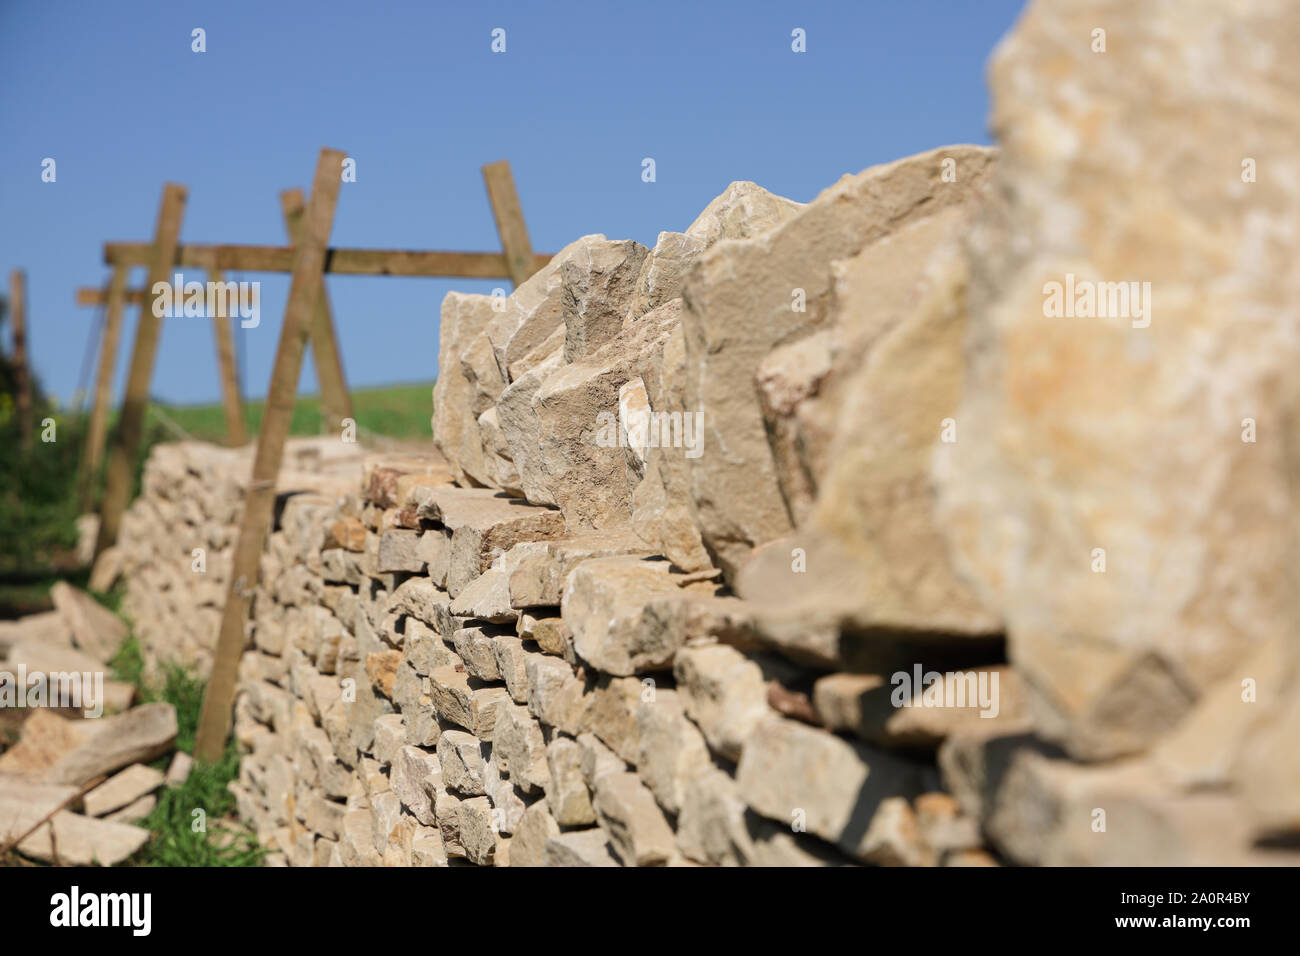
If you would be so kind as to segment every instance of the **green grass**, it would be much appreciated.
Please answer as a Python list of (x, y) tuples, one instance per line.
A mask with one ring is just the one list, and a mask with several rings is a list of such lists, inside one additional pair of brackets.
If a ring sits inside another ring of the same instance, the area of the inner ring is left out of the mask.
[[(352, 390), (351, 396), (360, 439), (364, 441), (367, 432), (390, 438), (426, 438), (431, 436), (430, 418), (432, 413), (431, 382)], [(146, 415), (146, 432), (152, 422), (165, 430), (168, 420), (196, 438), (224, 444), (226, 436), (224, 411), (220, 403), (200, 405), (170, 405), (151, 402)], [(292, 436), (320, 435), (323, 424), (320, 397), (315, 395), (300, 395), (296, 403), (290, 429)], [(264, 400), (255, 400), (244, 403), (244, 421), (250, 437), (257, 434), (265, 407)]]
[[(139, 825), (151, 831), (151, 840), (129, 861), (132, 866), (172, 866), (235, 867), (260, 866), (266, 852), (247, 829), (218, 823), (233, 813), (236, 802), (226, 785), (238, 777), (239, 759), (236, 744), (231, 739), (218, 762), (209, 764), (196, 761), (186, 782), (177, 788), (165, 787), (160, 791), (157, 807)], [(173, 663), (163, 666), (161, 683), (157, 687), (145, 680), (145, 661), (136, 637), (128, 636), (111, 663), (115, 678), (136, 684), (140, 702), (165, 701), (175, 707), (178, 727), (176, 748), (192, 756), (205, 684), (185, 668)], [(153, 764), (164, 772), (171, 759), (168, 755)], [(200, 818), (204, 826), (195, 829)]]

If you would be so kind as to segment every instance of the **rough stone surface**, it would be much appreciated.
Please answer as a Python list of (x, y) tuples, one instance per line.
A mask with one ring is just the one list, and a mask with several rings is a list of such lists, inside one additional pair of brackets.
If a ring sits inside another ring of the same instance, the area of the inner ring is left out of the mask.
[(555, 819), (549, 812), (547, 799), (542, 799), (531, 805), (525, 812), (511, 839), (510, 850), (510, 867), (534, 867), (544, 865), (546, 844), (551, 838), (559, 835), (561, 831)]
[(699, 727), (712, 748), (727, 759), (737, 760), (746, 741), (760, 721), (769, 713), (766, 688), (760, 667), (737, 650), (725, 645), (703, 645), (685, 649), (677, 655), (674, 673), (686, 712)]
[(884, 799), (897, 795), (906, 796), (918, 791), (922, 780), (920, 768), (903, 759), (850, 742), (829, 733), (789, 720), (773, 717), (760, 723), (746, 743), (735, 774), (740, 795), (753, 810), (775, 821), (787, 824), (801, 822), (806, 831), (837, 845), (846, 852), (866, 861), (874, 845), (869, 826)]
[[(1243, 182), (1243, 154), (1294, 153), (1296, 63), (1279, 51), (1300, 34), (1300, 12), (1266, 3), (1248, 3), (1227, 17), (1211, 5), (1108, 8), (1106, 28), (1114, 41), (1102, 56), (1066, 38), (1098, 27), (1096, 10), (1075, 4), (1034, 4), (992, 60), (993, 127), (1002, 147), (991, 201), (968, 236), (968, 335), (958, 440), (935, 454), (942, 522), (961, 568), (1008, 623), (1011, 656), (1030, 686), (1038, 730), (1081, 758), (1098, 759), (1142, 751), (1186, 717), (1207, 687), (1273, 634), (1296, 634), (1298, 620), (1289, 569), (1296, 563), (1295, 449), (1263, 423), (1288, 421), (1295, 415), (1296, 237), (1290, 226), (1300, 205), (1300, 183), (1290, 174)], [(1191, 123), (1201, 144), (1170, 178), (1151, 162)], [(1230, 88), (1211, 96), (1200, 59), (1213, 51), (1216, 74), (1232, 77)], [(1052, 292), (1063, 300), (1069, 282), (1072, 302), (1053, 315)], [(1257, 441), (1242, 441), (1247, 418), (1259, 424)]]
[(710, 764), (708, 746), (701, 732), (687, 716), (679, 693), (669, 689), (657, 689), (653, 700), (641, 700), (637, 710), (638, 757), (636, 761), (638, 772), (665, 811), (676, 814), (682, 809), (684, 792), (694, 774)]
[(608, 241), (588, 242), (583, 255), (570, 257), (561, 266), (564, 289), (562, 310), (566, 333), (564, 347), (564, 362), (572, 363), (594, 352), (620, 331), (631, 300), (641, 265), (647, 254), (646, 248), (630, 240)]
[(589, 825), (596, 822), (589, 790), (582, 770), (583, 748), (571, 737), (557, 735), (547, 746), (546, 756), (549, 776), (547, 788), (547, 800), (549, 811), (557, 823), (565, 827)]
[(681, 304), (675, 299), (605, 340), (602, 345), (547, 376), (531, 402), (537, 418), (540, 465), (552, 496), (563, 513), (569, 531), (629, 529), (631, 524), (631, 496), (626, 477), (626, 449), (620, 446), (618, 429), (619, 389), (643, 372), (681, 323)]
[[(679, 644), (684, 642), (686, 635), (655, 626), (659, 619), (645, 614), (647, 604), (656, 598), (678, 599), (684, 593), (668, 562), (642, 560), (631, 557), (595, 558), (578, 566), (567, 578), (561, 606), (563, 616), (572, 630), (575, 652), (587, 663), (604, 672), (624, 676), (643, 671), (670, 669)], [(712, 594), (713, 588), (703, 581), (689, 586)]]
[(605, 774), (597, 780), (593, 805), (599, 825), (609, 834), (611, 846), (624, 865), (635, 866), (665, 865), (671, 858), (675, 848), (674, 835), (649, 790), (633, 772)]
[[(869, 245), (885, 240), (910, 217), (928, 216), (963, 199), (966, 192), (942, 181), (942, 159), (952, 155), (961, 167), (979, 164), (989, 152), (971, 147), (953, 147), (914, 156), (845, 177), (760, 239), (718, 243), (695, 260), (683, 285), (686, 368), (685, 408), (704, 411), (704, 445), (727, 449), (725, 454), (703, 454), (690, 461), (691, 490), (705, 544), (730, 575), (744, 560), (753, 546), (789, 533), (792, 519), (782, 494), (760, 404), (752, 382), (759, 363), (777, 343), (801, 337), (828, 320), (833, 282), (832, 262), (854, 256)], [(793, 309), (796, 288), (803, 291), (805, 311)]]

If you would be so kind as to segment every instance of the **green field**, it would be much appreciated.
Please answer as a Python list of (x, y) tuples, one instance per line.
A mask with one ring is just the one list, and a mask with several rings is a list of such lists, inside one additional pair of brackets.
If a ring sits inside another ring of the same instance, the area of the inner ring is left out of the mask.
[[(364, 443), (367, 433), (395, 439), (431, 438), (432, 386), (430, 382), (351, 390), (351, 395), (360, 438)], [(146, 434), (153, 434), (158, 430), (171, 432), (174, 438), (179, 438), (176, 428), (195, 438), (220, 443), (225, 441), (224, 411), (219, 403), (200, 405), (173, 405), (151, 402), (146, 415)], [(302, 436), (320, 434), (323, 425), (319, 395), (299, 396), (291, 423), (291, 434)], [(264, 408), (263, 400), (251, 400), (244, 403), (244, 417), (249, 436), (257, 435)]]

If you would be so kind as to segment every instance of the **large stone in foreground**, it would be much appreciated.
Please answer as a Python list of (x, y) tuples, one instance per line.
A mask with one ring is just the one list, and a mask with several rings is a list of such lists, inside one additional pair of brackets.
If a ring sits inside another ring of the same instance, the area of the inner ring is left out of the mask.
[[(1254, 837), (1293, 845), (1300, 832), (1300, 757), (1295, 744), (1300, 737), (1300, 698), (1293, 691), (1296, 676), (1300, 674), (1300, 647), (1295, 647), (1293, 634), (1291, 652), (1296, 658), (1289, 670), (1284, 666), (1277, 667), (1266, 697), (1262, 693), (1259, 703), (1244, 703), (1241, 682), (1227, 679), (1223, 690), (1230, 694), (1207, 716), (1229, 724), (1231, 734), (1213, 733), (1209, 738), (1224, 745), (1217, 748), (1205, 747), (1218, 758), (1216, 769), (1226, 760), (1231, 762), (1230, 778), (1241, 794)], [(1261, 709), (1254, 720), (1243, 726), (1241, 711), (1251, 711), (1257, 707)], [(1224, 704), (1233, 709), (1229, 715), (1224, 713)]]
[(1252, 849), (1251, 820), (1240, 800), (1226, 790), (1180, 793), (1167, 788), (1145, 760), (1126, 760), (1098, 766), (1085, 766), (1051, 758), (1029, 747), (1013, 751), (984, 805), (983, 830), (1010, 860), (1026, 865), (1071, 866), (1145, 866), (1157, 861), (1176, 866), (1296, 865), (1296, 854)]
[[(817, 473), (817, 497), (808, 520), (852, 556), (861, 573), (853, 624), (858, 630), (919, 631), (981, 636), (1001, 633), (1002, 624), (951, 567), (946, 542), (934, 517), (934, 497), (930, 468), (933, 447), (940, 443), (959, 401), (965, 315), (964, 270), (954, 238), (969, 218), (969, 208), (953, 206), (900, 230), (889, 242), (869, 246), (852, 262), (866, 274), (837, 285), (841, 323), (859, 321), (878, 336), (866, 347), (845, 346), (837, 360), (853, 371), (836, 368), (818, 400), (833, 407), (836, 423)], [(992, 166), (985, 162), (980, 170), (962, 169), (960, 174), (978, 184), (969, 188), (967, 206), (975, 205), (983, 172)], [(923, 259), (919, 275), (902, 268), (910, 255)]]
[[(928, 669), (959, 667), (998, 659), (1004, 653), (1000, 634), (936, 630), (924, 625), (922, 617), (910, 617), (913, 627), (890, 626), (887, 621), (901, 622), (908, 615), (897, 606), (875, 605), (863, 600), (864, 584), (870, 574), (861, 558), (833, 535), (811, 526), (755, 548), (734, 576), (734, 588), (743, 598), (757, 638), (794, 661), (819, 668), (880, 673), (911, 667), (913, 661), (923, 661)], [(880, 595), (890, 586), (879, 580), (873, 593)]]
[[(1271, 635), (1300, 633), (1293, 572), (1300, 555), (1295, 486), (1300, 460), (1293, 424), (1300, 410), (1294, 370), (1300, 355), (1300, 182), (1264, 157), (1295, 156), (1300, 142), (1294, 92), (1300, 85), (1300, 62), (1288, 53), (1300, 37), (1300, 7), (1248, 1), (1228, 11), (1215, 4), (1110, 5), (1101, 21), (1090, 3), (1032, 4), (992, 60), (993, 126), (1002, 146), (994, 189), (968, 241), (971, 276), (964, 398), (955, 414), (959, 438), (935, 454), (941, 505), (938, 516), (963, 570), (1008, 621), (1012, 659), (1032, 687), (1037, 727), (1078, 758), (1097, 759), (1143, 750), (1185, 717), (1206, 687)], [(1180, 155), (1176, 177), (1164, 167), (1170, 146), (1193, 127), (1199, 148)], [(1112, 41), (1104, 54), (1091, 53), (1089, 36), (1102, 25)], [(1214, 75), (1231, 79), (1208, 96), (1203, 79), (1209, 61)], [(1258, 160), (1257, 182), (1244, 179)]]

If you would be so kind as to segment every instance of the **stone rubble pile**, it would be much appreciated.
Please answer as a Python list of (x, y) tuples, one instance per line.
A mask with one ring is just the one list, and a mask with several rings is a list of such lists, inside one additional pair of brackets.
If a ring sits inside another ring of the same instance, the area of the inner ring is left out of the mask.
[[(1283, 691), (1300, 663), (1294, 429), (1300, 407), (1291, 356), (1300, 341), (1298, 119), (1300, 11), (1273, 2), (1033, 3), (993, 60), (995, 149), (952, 145), (846, 176), (805, 206), (736, 182), (681, 233), (661, 233), (653, 249), (592, 234), (573, 242), (508, 298), (451, 293), (443, 302), (433, 428), (440, 455), (369, 459), (360, 487), (288, 495), (264, 557), (236, 708), (236, 734), (246, 753), (235, 795), (263, 843), (292, 865), (885, 865), (1293, 863), (1300, 826), (1300, 705)], [(1079, 291), (1066, 318), (1049, 308), (1050, 288)], [(194, 527), (225, 527), (219, 516), (196, 509)], [(1258, 163), (1259, 179), (1244, 179), (1243, 150)]]
[(108, 663), (127, 634), (122, 622), (90, 596), (61, 582), (53, 590), (55, 610), (0, 624), (0, 707), (22, 718), (16, 743), (0, 752), (0, 847), (42, 862), (69, 865), (112, 865), (128, 859), (148, 841), (150, 832), (136, 825), (153, 811), (160, 785), (179, 786), (188, 775), (189, 757), (175, 752), (167, 774), (146, 765), (172, 752), (177, 734), (176, 714), (169, 703), (151, 703), (133, 707), (134, 686), (107, 678)]

